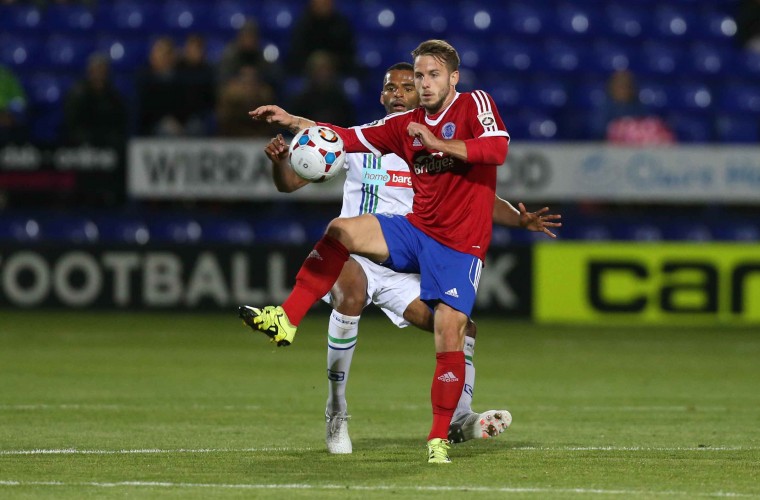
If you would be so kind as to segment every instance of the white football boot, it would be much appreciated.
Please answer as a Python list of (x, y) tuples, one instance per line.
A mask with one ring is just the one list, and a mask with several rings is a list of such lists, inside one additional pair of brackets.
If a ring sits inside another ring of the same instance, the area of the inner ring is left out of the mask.
[(508, 428), (512, 422), (512, 417), (509, 411), (505, 410), (489, 410), (482, 413), (473, 413), (466, 414), (456, 420), (452, 420), (449, 429), (448, 438), (451, 443), (459, 443), (473, 439), (485, 439), (498, 436)]
[(348, 432), (348, 421), (350, 417), (345, 411), (335, 412), (330, 412), (326, 409), (325, 413), (326, 423), (326, 445), (329, 453), (334, 454), (352, 454), (352, 444)]

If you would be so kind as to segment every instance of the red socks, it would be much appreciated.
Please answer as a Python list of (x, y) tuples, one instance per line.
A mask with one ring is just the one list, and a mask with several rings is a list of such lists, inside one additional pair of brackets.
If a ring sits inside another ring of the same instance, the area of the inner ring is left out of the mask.
[(308, 311), (310, 307), (326, 294), (337, 280), (340, 273), (349, 256), (349, 252), (341, 242), (330, 236), (324, 235), (307, 257), (296, 277), (296, 284), (291, 293), (282, 305), (291, 323), (295, 326), (299, 324)]
[(458, 403), (464, 386), (465, 372), (465, 359), (463, 351), (441, 352), (436, 354), (436, 368), (431, 389), (431, 399), (433, 411), (433, 424), (427, 440), (435, 438), (447, 439), (450, 422)]

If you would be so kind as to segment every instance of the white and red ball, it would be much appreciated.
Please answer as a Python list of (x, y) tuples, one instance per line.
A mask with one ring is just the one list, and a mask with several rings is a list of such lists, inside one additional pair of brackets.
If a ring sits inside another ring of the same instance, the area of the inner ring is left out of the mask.
[(290, 166), (299, 177), (314, 183), (324, 182), (336, 176), (343, 169), (346, 155), (343, 142), (339, 135), (332, 129), (322, 126), (313, 126), (302, 130), (291, 140), (289, 159)]

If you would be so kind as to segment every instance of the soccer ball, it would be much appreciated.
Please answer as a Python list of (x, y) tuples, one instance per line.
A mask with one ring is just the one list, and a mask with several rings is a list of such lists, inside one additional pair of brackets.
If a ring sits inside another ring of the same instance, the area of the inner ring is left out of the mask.
[(315, 183), (324, 182), (336, 176), (341, 170), (345, 162), (346, 156), (342, 139), (334, 130), (323, 126), (313, 126), (301, 130), (293, 139), (290, 145), (289, 163), (291, 167), (298, 176), (308, 181)]

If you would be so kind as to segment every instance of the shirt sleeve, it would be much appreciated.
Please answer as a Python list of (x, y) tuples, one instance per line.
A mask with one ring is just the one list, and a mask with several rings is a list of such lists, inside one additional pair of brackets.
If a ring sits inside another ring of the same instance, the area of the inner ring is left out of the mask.
[(468, 118), (471, 122), (470, 125), (476, 137), (506, 137), (509, 142), (510, 137), (502, 120), (491, 96), (487, 93), (481, 90), (476, 90), (471, 93), (473, 101), (471, 108), (472, 112), (468, 113)]

